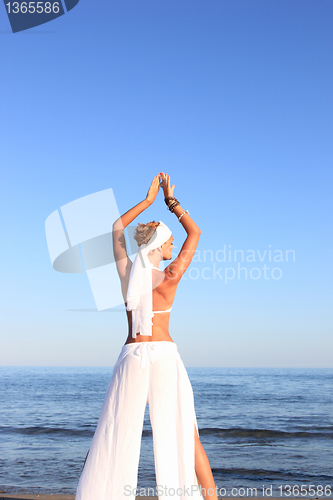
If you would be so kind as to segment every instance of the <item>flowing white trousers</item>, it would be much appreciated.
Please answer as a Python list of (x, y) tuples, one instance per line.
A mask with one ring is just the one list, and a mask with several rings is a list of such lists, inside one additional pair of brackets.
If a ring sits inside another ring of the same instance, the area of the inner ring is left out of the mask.
[(125, 343), (114, 367), (112, 377), (107, 390), (98, 423), (84, 468), (78, 484), (75, 500), (134, 500), (137, 486), (138, 469), (145, 408), (148, 401), (152, 428), (157, 492), (159, 500), (168, 497), (177, 500), (202, 499), (195, 472), (194, 453), (195, 453), (194, 428), (198, 430), (191, 384), (175, 343), (167, 341)]

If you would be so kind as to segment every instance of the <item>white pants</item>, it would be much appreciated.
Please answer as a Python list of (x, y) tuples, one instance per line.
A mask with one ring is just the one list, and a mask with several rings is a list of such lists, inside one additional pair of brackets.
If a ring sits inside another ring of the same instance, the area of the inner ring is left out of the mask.
[(145, 409), (148, 401), (153, 435), (153, 439), (157, 492), (159, 499), (170, 497), (175, 500), (202, 499), (195, 472), (194, 457), (194, 427), (198, 430), (191, 384), (175, 343), (166, 341), (141, 342), (124, 345), (114, 367), (112, 377), (107, 390), (95, 434), (93, 438), (88, 457), (78, 484), (75, 500), (134, 500), (136, 491), (141, 440)]

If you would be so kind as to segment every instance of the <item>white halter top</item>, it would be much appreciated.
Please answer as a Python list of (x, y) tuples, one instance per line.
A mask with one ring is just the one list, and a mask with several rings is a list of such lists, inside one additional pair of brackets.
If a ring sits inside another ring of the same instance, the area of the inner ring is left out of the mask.
[[(162, 311), (151, 311), (155, 314), (157, 313), (161, 313), (170, 312), (172, 308), (172, 305), (169, 309)], [(164, 272), (162, 271), (158, 268), (154, 266), (152, 266), (152, 269), (155, 269), (161, 271), (159, 272)]]

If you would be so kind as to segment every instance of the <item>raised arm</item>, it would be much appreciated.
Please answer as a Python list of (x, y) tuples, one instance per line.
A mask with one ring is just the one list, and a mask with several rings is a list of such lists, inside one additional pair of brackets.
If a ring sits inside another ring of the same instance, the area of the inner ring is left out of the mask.
[[(197, 225), (189, 215), (188, 213), (183, 214), (186, 210), (184, 210), (179, 203), (174, 209), (173, 213), (178, 217), (182, 214), (180, 222), (184, 228), (187, 234), (187, 236), (178, 255), (173, 262), (170, 263), (165, 270), (168, 278), (175, 282), (179, 281), (189, 265), (194, 255), (200, 237), (201, 231)], [(162, 174), (162, 182), (164, 193), (164, 197), (173, 196), (173, 192), (175, 185), (170, 186), (170, 177), (166, 174)]]
[(147, 194), (146, 198), (125, 213), (114, 222), (112, 228), (113, 250), (118, 273), (120, 278), (125, 277), (130, 271), (132, 263), (127, 255), (126, 244), (124, 233), (124, 228), (128, 226), (134, 219), (153, 203), (157, 195), (159, 187), (159, 175), (156, 175), (153, 180)]

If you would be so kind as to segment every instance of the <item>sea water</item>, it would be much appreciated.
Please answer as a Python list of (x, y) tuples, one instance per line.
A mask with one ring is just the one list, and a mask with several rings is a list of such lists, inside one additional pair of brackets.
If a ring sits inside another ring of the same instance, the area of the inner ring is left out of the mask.
[[(222, 490), (221, 496), (263, 496), (263, 487), (268, 496), (305, 496), (315, 498), (332, 498), (333, 484), (333, 369), (201, 368), (187, 368), (193, 389), (200, 438), (209, 459), (217, 487)], [(1, 410), (0, 433), (0, 490), (10, 493), (74, 493), (95, 430), (107, 387), (112, 375), (112, 368), (1, 367), (0, 372), (0, 398)], [(137, 487), (142, 491), (156, 487), (154, 464), (152, 432), (147, 405), (143, 430)], [(250, 495), (246, 488), (256, 488)]]

